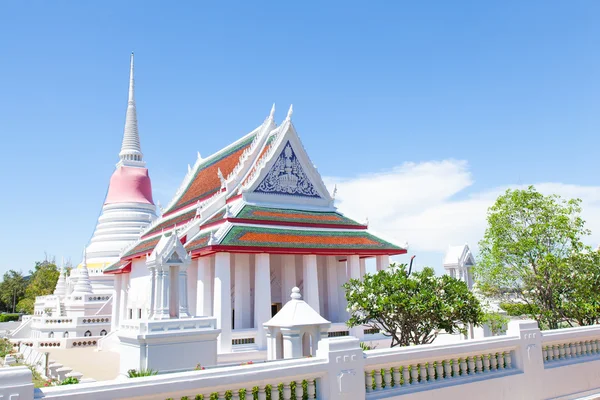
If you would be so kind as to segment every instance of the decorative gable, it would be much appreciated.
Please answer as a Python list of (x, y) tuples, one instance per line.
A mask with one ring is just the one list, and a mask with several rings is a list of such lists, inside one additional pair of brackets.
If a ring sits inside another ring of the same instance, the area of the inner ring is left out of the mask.
[(247, 202), (262, 204), (260, 203), (278, 204), (282, 206), (320, 208), (327, 210), (334, 210), (333, 199), (329, 193), (318, 171), (311, 161), (296, 132), (290, 120), (286, 119), (282, 125), (273, 133), (273, 137), (267, 141), (268, 149), (262, 153), (255, 166), (246, 178), (240, 190)]
[(296, 155), (292, 146), (288, 140), (273, 165), (254, 191), (260, 193), (272, 193), (304, 197), (321, 198), (315, 187), (308, 177)]

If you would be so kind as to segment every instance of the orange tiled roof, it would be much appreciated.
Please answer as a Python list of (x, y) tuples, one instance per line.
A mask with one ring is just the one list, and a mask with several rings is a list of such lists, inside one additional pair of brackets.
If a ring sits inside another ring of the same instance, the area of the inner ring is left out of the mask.
[(238, 163), (241, 155), (251, 144), (256, 135), (254, 134), (249, 136), (242, 141), (231, 147), (226, 149), (223, 153), (218, 154), (214, 157), (208, 158), (203, 162), (188, 185), (173, 206), (164, 212), (171, 213), (197, 201), (205, 199), (219, 191), (221, 187), (221, 183), (217, 173), (219, 168), (225, 178), (230, 174)]

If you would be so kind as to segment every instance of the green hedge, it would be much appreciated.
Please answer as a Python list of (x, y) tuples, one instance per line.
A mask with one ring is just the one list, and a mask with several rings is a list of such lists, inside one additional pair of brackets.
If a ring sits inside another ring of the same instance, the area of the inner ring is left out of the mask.
[(0, 322), (18, 321), (19, 319), (19, 314), (0, 314)]

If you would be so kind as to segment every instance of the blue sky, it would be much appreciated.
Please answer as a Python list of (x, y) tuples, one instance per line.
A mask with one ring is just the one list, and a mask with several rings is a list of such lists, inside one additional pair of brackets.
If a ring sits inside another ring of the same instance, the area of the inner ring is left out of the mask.
[(592, 230), (600, 217), (597, 152), (600, 123), (600, 3), (592, 1), (268, 2), (88, 2), (39, 2), (0, 2), (0, 133), (2, 138), (0, 216), (2, 229), (0, 273), (10, 268), (27, 270), (46, 253), (79, 261), (82, 249), (91, 236), (119, 150), (126, 108), (129, 52), (136, 53), (136, 98), (143, 151), (153, 180), (155, 198), (166, 204), (199, 151), (206, 156), (254, 128), (264, 119), (275, 101), (278, 121), (283, 119), (290, 103), (294, 104), (294, 123), (310, 155), (329, 184), (338, 183), (341, 210), (358, 219), (368, 216), (373, 228), (409, 244), (420, 265), (440, 265), (445, 245), (477, 242), (484, 227), (485, 209), (503, 188), (532, 183), (554, 193), (583, 198), (586, 216)]

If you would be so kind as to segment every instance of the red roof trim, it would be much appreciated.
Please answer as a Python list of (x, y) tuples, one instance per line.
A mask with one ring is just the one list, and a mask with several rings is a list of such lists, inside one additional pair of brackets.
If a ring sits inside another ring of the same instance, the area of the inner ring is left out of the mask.
[(132, 262), (130, 260), (123, 268), (115, 270), (108, 271), (102, 272), (105, 274), (113, 274), (115, 275), (125, 273), (130, 273), (131, 271), (131, 266)]
[(327, 255), (339, 255), (346, 256), (356, 254), (360, 256), (395, 255), (406, 254), (408, 250), (389, 249), (391, 250), (379, 249), (321, 249), (299, 248), (264, 247), (257, 247), (212, 245), (196, 250), (192, 254), (192, 258), (209, 255), (214, 253), (221, 252), (246, 253), (260, 253), (283, 254), (304, 254)]

